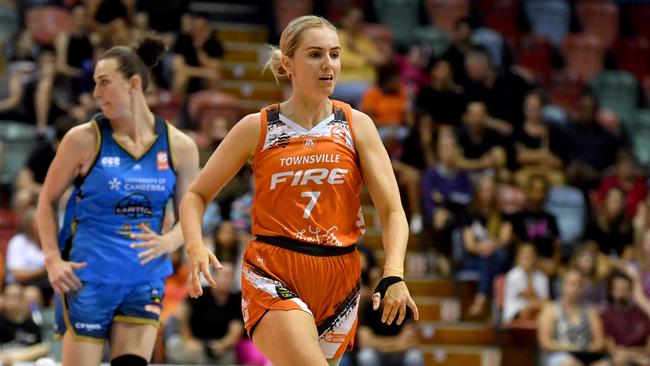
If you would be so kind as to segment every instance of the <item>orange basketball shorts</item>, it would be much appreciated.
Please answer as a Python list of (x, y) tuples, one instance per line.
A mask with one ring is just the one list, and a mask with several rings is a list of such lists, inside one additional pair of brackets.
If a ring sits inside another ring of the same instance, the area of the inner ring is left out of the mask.
[[(242, 277), (242, 310), (246, 331), (252, 337), (256, 325), (268, 310), (301, 310), (313, 316), (318, 332), (320, 347), (327, 359), (335, 359), (341, 357), (345, 350), (352, 347), (357, 325), (357, 317), (360, 293), (359, 281), (360, 275), (360, 260), (357, 250), (353, 249), (344, 254), (333, 253), (312, 244), (302, 244), (302, 251), (296, 251), (292, 244), (278, 246), (261, 241), (257, 238), (247, 245), (243, 258)], [(330, 249), (334, 251), (344, 249), (336, 247)]]

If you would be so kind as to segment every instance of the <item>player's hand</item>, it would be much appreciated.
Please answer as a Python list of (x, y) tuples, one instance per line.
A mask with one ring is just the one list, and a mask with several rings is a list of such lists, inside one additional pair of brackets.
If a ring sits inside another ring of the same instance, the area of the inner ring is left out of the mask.
[(200, 281), (200, 274), (203, 273), (203, 274), (210, 285), (216, 289), (217, 285), (210, 272), (210, 265), (214, 266), (217, 270), (223, 269), (223, 267), (214, 254), (202, 243), (188, 243), (186, 249), (188, 256), (188, 260), (190, 273), (189, 282), (189, 293), (192, 298), (196, 298), (203, 293)]
[(138, 258), (140, 259), (140, 263), (143, 265), (163, 255), (171, 252), (173, 248), (173, 243), (169, 241), (168, 237), (159, 234), (154, 231), (147, 225), (139, 225), (139, 228), (144, 232), (140, 233), (133, 233), (130, 237), (136, 240), (140, 240), (141, 242), (132, 244), (130, 248), (144, 248), (145, 250), (138, 253)]
[(412, 310), (414, 319), (419, 320), (419, 312), (415, 303), (411, 297), (408, 289), (404, 281), (400, 281), (389, 286), (382, 300), (380, 293), (377, 292), (372, 295), (373, 310), (379, 309), (381, 301), (385, 302), (381, 321), (389, 325), (390, 326), (397, 316), (397, 325), (401, 325), (406, 316), (407, 310), (407, 306)]
[(74, 272), (74, 271), (85, 267), (87, 263), (70, 262), (59, 259), (46, 264), (46, 268), (49, 281), (56, 293), (63, 294), (69, 291), (76, 291), (80, 289), (82, 285), (81, 282)]

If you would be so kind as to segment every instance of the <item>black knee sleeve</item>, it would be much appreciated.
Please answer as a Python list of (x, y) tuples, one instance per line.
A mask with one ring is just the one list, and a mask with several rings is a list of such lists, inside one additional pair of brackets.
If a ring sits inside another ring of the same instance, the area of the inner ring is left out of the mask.
[(148, 364), (147, 360), (139, 356), (131, 354), (122, 355), (117, 357), (110, 362), (111, 366), (147, 366)]

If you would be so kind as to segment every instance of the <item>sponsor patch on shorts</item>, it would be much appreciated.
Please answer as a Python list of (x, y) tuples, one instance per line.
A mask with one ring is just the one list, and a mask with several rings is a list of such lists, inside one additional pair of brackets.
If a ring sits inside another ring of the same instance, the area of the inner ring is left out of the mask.
[(298, 296), (295, 294), (290, 290), (284, 286), (276, 286), (276, 292), (281, 299), (288, 299), (295, 298)]

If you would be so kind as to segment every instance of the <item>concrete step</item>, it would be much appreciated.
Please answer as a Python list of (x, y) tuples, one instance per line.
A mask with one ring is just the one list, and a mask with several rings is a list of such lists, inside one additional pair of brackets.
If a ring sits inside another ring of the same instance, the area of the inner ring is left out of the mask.
[(454, 285), (451, 279), (447, 279), (431, 276), (408, 276), (407, 274), (406, 280), (409, 290), (412, 296), (418, 296), (416, 297), (426, 296), (442, 298), (447, 298), (454, 297)]
[(420, 329), (421, 343), (431, 345), (461, 345), (484, 346), (491, 346), (495, 344), (495, 333), (494, 329), (491, 325), (486, 323), (464, 322), (460, 323), (438, 322), (432, 322), (423, 321), (418, 322)]
[(275, 83), (275, 79), (270, 70), (264, 70), (264, 67), (258, 63), (236, 62), (223, 62), (221, 65), (223, 80), (232, 81), (262, 81)]
[[(383, 247), (381, 231), (377, 229), (367, 229), (363, 237), (362, 238), (362, 242), (366, 245), (374, 249), (383, 249)], [(418, 235), (410, 234), (408, 240), (408, 248), (413, 250), (418, 249), (420, 239)]]
[(224, 43), (229, 42), (254, 43), (259, 44), (265, 44), (267, 41), (267, 36), (268, 32), (266, 27), (252, 24), (236, 23), (216, 22), (213, 24), (217, 30), (219, 40)]
[(467, 346), (423, 346), (422, 348), (425, 358), (425, 366), (499, 366), (501, 363), (501, 353), (499, 349), (495, 347)]
[(254, 81), (242, 81), (224, 80), (219, 83), (219, 89), (224, 92), (234, 95), (240, 99), (244, 99), (278, 101), (283, 98), (283, 91), (281, 87), (274, 82)]
[(225, 51), (223, 61), (228, 62), (241, 62), (263, 64), (267, 59), (269, 50), (264, 45), (256, 43), (234, 42), (226, 42), (223, 44)]
[(461, 311), (460, 302), (458, 299), (447, 297), (448, 298), (427, 296), (412, 296), (418, 308), (420, 316), (420, 321), (433, 321), (456, 322), (460, 320)]

